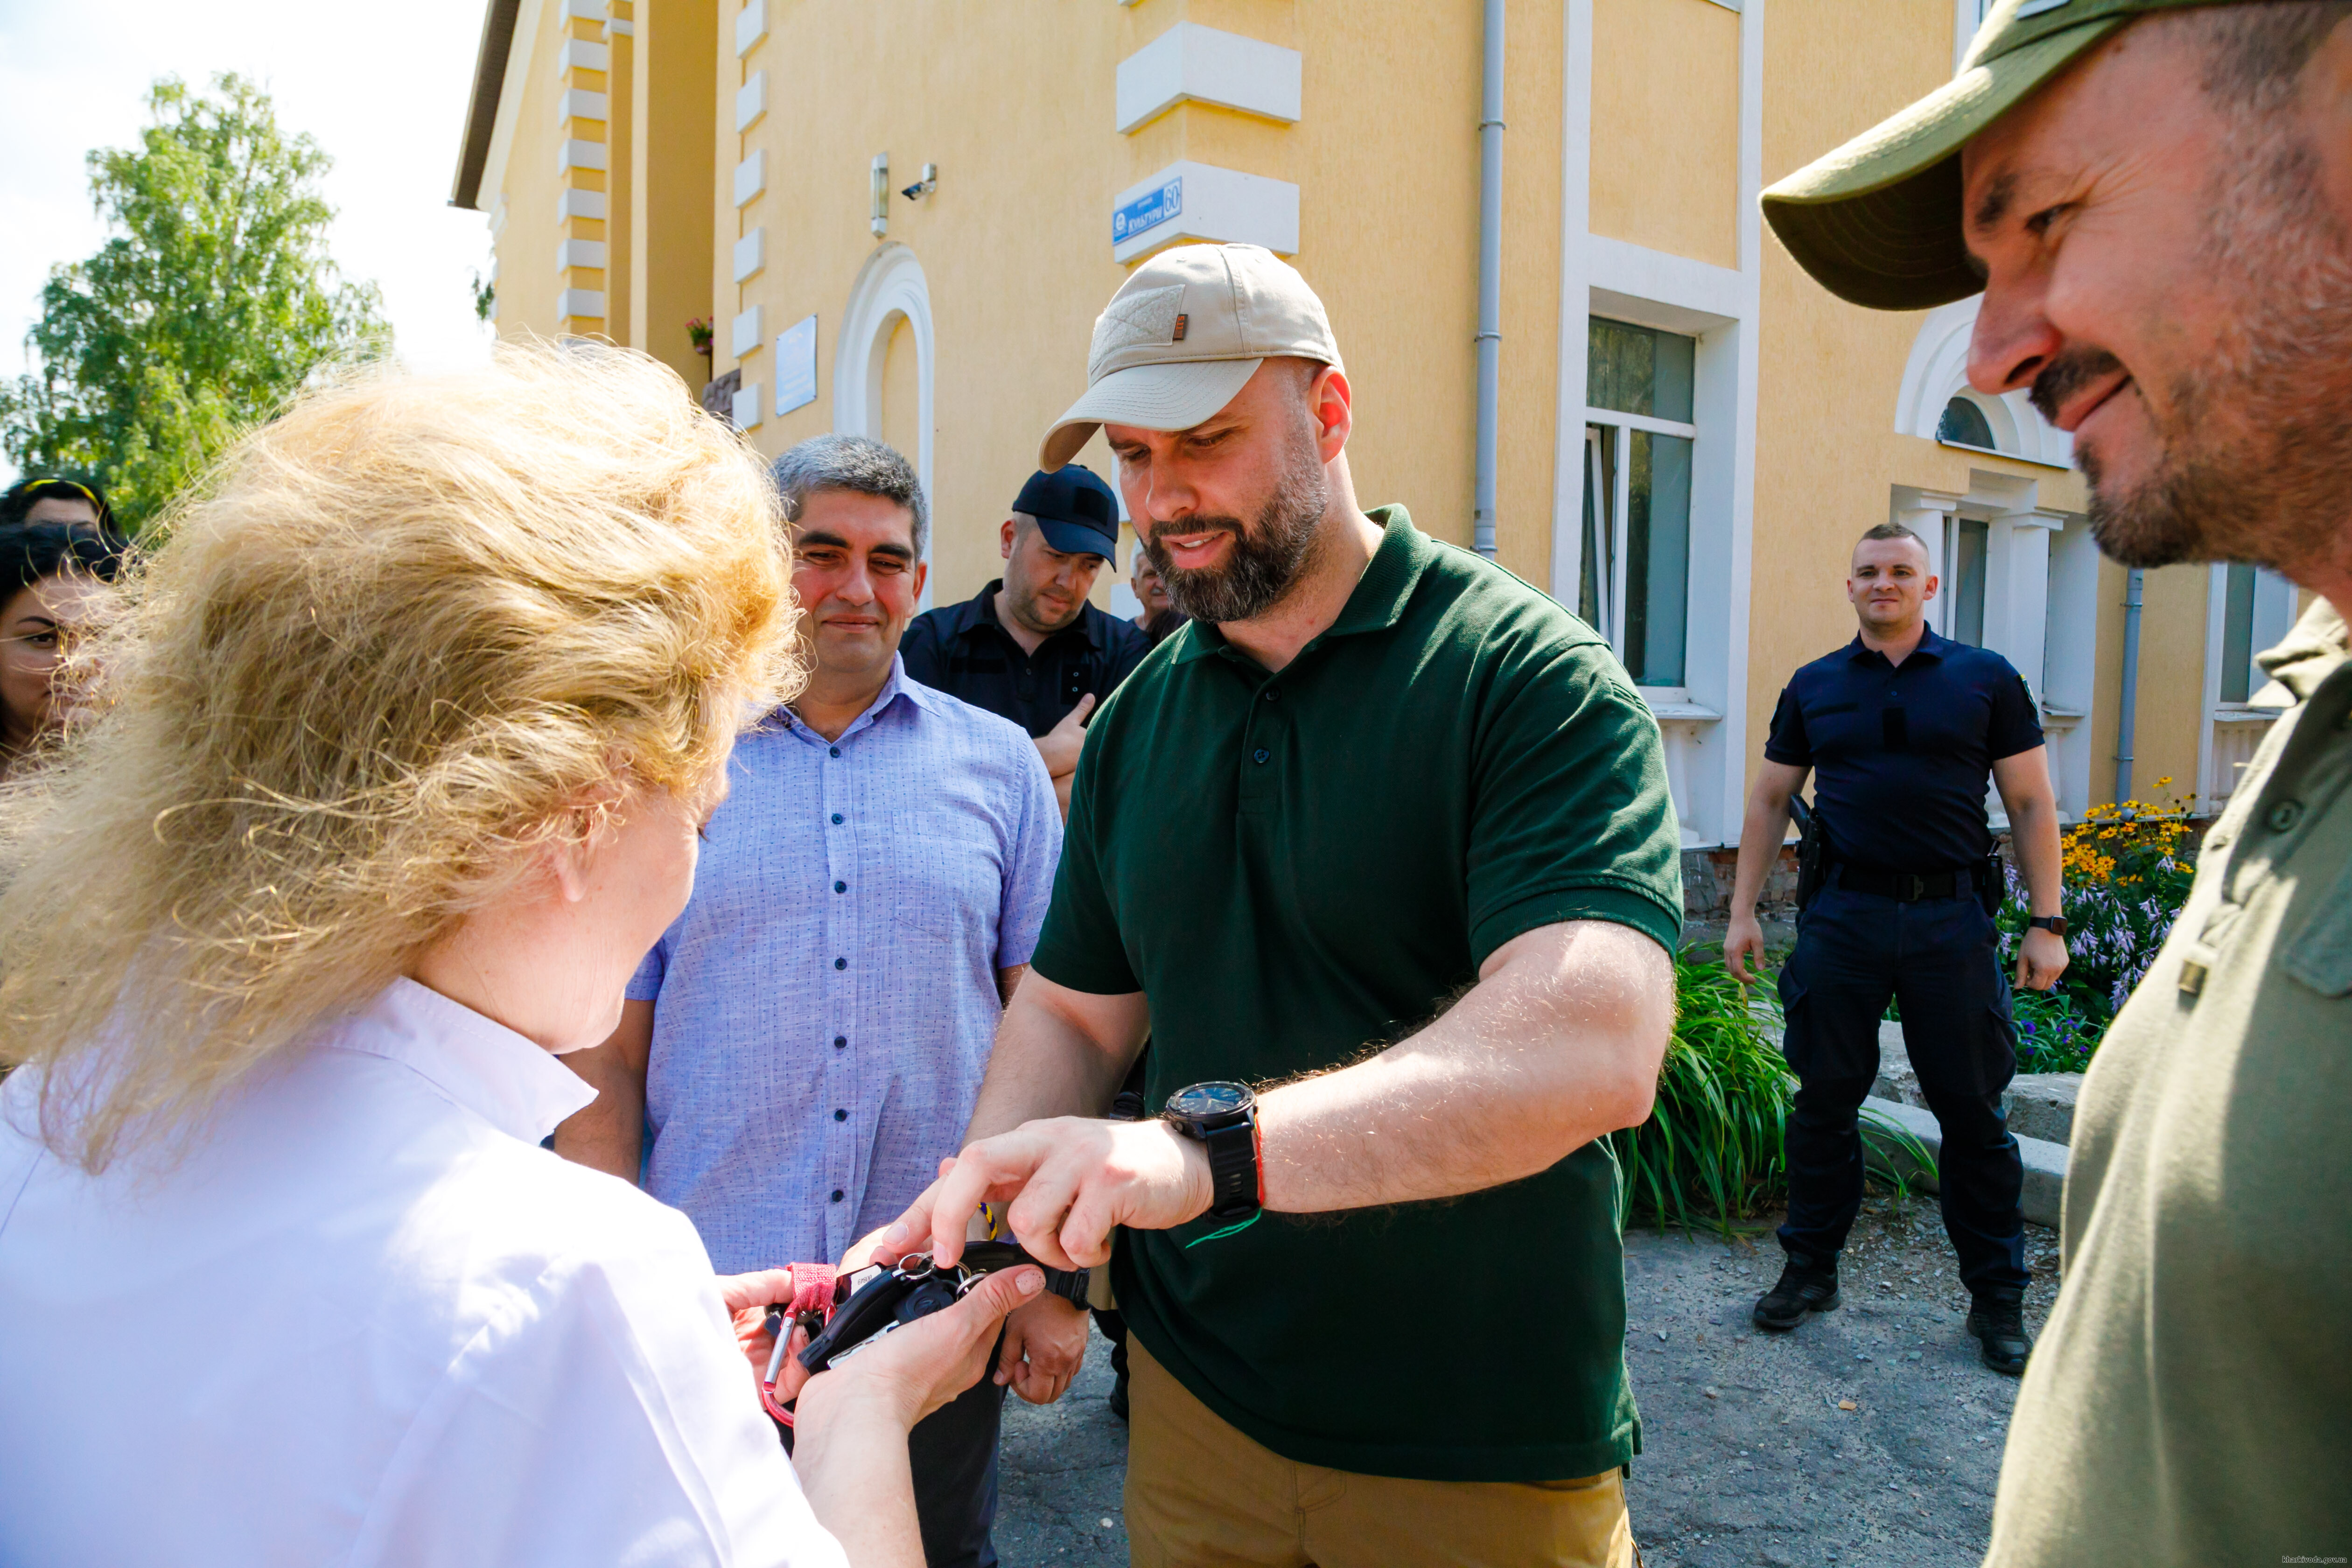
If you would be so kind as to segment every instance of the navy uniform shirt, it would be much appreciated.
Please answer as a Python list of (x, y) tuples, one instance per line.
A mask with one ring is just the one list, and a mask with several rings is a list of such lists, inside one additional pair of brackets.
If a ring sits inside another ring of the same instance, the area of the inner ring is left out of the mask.
[(1024, 726), (1033, 738), (1045, 735), (1089, 692), (1100, 705), (1151, 649), (1151, 640), (1139, 628), (1088, 604), (1071, 625), (1047, 637), (1032, 654), (1025, 652), (998, 619), (993, 601), (1003, 584), (993, 580), (971, 601), (926, 612), (908, 624), (899, 649), (906, 672), (914, 679)]
[(1972, 867), (1992, 848), (1985, 805), (1992, 763), (2043, 744), (2034, 702), (2021, 677), (2001, 655), (1940, 637), (1930, 628), (1899, 667), (1856, 638), (1844, 648), (1800, 668), (1780, 694), (1764, 753), (1769, 762), (1813, 769), (1814, 800), (1836, 858), (1884, 870), (1929, 872)]

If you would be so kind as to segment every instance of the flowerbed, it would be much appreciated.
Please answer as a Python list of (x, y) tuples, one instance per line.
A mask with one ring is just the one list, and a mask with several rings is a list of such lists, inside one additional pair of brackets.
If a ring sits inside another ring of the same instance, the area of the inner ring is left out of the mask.
[[(2048, 993), (2017, 992), (2014, 1007), (2020, 1031), (2019, 1070), (2026, 1072), (2081, 1071), (2085, 1068), (2114, 1016), (2152, 962), (2188, 898), (2193, 877), (2187, 816), (2175, 803), (2130, 802), (2095, 807), (2062, 836), (2063, 910), (2068, 922), (2069, 966), (2057, 986)], [(2007, 897), (1996, 919), (2003, 966), (2012, 969), (2029, 913), (2021, 880), (2011, 868)]]

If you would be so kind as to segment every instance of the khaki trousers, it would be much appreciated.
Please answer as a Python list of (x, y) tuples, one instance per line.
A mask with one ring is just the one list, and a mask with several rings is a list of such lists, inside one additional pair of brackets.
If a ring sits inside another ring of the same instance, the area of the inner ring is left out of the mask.
[(1298, 1464), (1277, 1456), (1221, 1419), (1181, 1386), (1130, 1337), (1130, 1435), (1124, 1501), (1133, 1568), (1636, 1568), (1637, 1560), (1619, 1471), (1580, 1479), (1531, 1484), (1431, 1481), (1368, 1476)]

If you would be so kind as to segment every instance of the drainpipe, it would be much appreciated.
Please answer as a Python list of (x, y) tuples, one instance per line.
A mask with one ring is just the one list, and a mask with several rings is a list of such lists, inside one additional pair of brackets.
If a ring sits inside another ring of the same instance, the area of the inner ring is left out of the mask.
[(2118, 805), (2131, 797), (2135, 740), (2136, 700), (2143, 602), (2143, 571), (2135, 567), (2127, 573), (2116, 773), (2115, 799)]
[(1474, 501), (1474, 549), (1489, 559), (1496, 555), (1496, 472), (1502, 199), (1502, 157), (1505, 0), (1484, 0), (1483, 115), (1480, 122), (1481, 181), (1479, 217), (1479, 273)]

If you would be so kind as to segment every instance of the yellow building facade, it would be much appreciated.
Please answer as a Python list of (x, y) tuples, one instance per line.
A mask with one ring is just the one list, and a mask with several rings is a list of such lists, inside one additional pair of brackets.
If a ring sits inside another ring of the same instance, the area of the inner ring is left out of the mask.
[[(1355, 393), (1350, 465), (1364, 504), (1402, 501), (1426, 531), (1472, 544), (1478, 402), (1481, 135), (1488, 26), (1503, 28), (1494, 543), (1498, 559), (1609, 634), (1660, 719), (1688, 845), (1732, 845), (1777, 693), (1790, 670), (1852, 637), (1843, 567), (1860, 531), (1892, 518), (1926, 538), (1942, 577), (1937, 628), (2004, 652), (2042, 700), (2065, 810), (2114, 798), (2127, 709), (2133, 789), (2218, 806), (2270, 719), (2250, 655), (2282, 635), (2295, 608), (2286, 584), (2247, 569), (2174, 568), (2143, 576), (2132, 700), (2123, 691), (2132, 582), (2091, 545), (2069, 443), (2017, 395), (1985, 399), (1964, 385), (1973, 301), (1908, 315), (1858, 310), (1813, 286), (1762, 228), (1759, 189), (1947, 79), (1979, 16), (1973, 0), (490, 0), (453, 200), (490, 216), (501, 332), (610, 337), (667, 362), (769, 455), (825, 430), (876, 435), (913, 458), (934, 501), (931, 597), (951, 604), (997, 574), (998, 531), (1047, 426), (1081, 389), (1092, 320), (1136, 260), (1199, 238), (1261, 243), (1293, 260), (1326, 300)], [(1105, 576), (1105, 602), (1132, 610), (1123, 582)], [(1078, 459), (1110, 475), (1099, 437)], [(707, 358), (688, 322), (710, 324)]]

